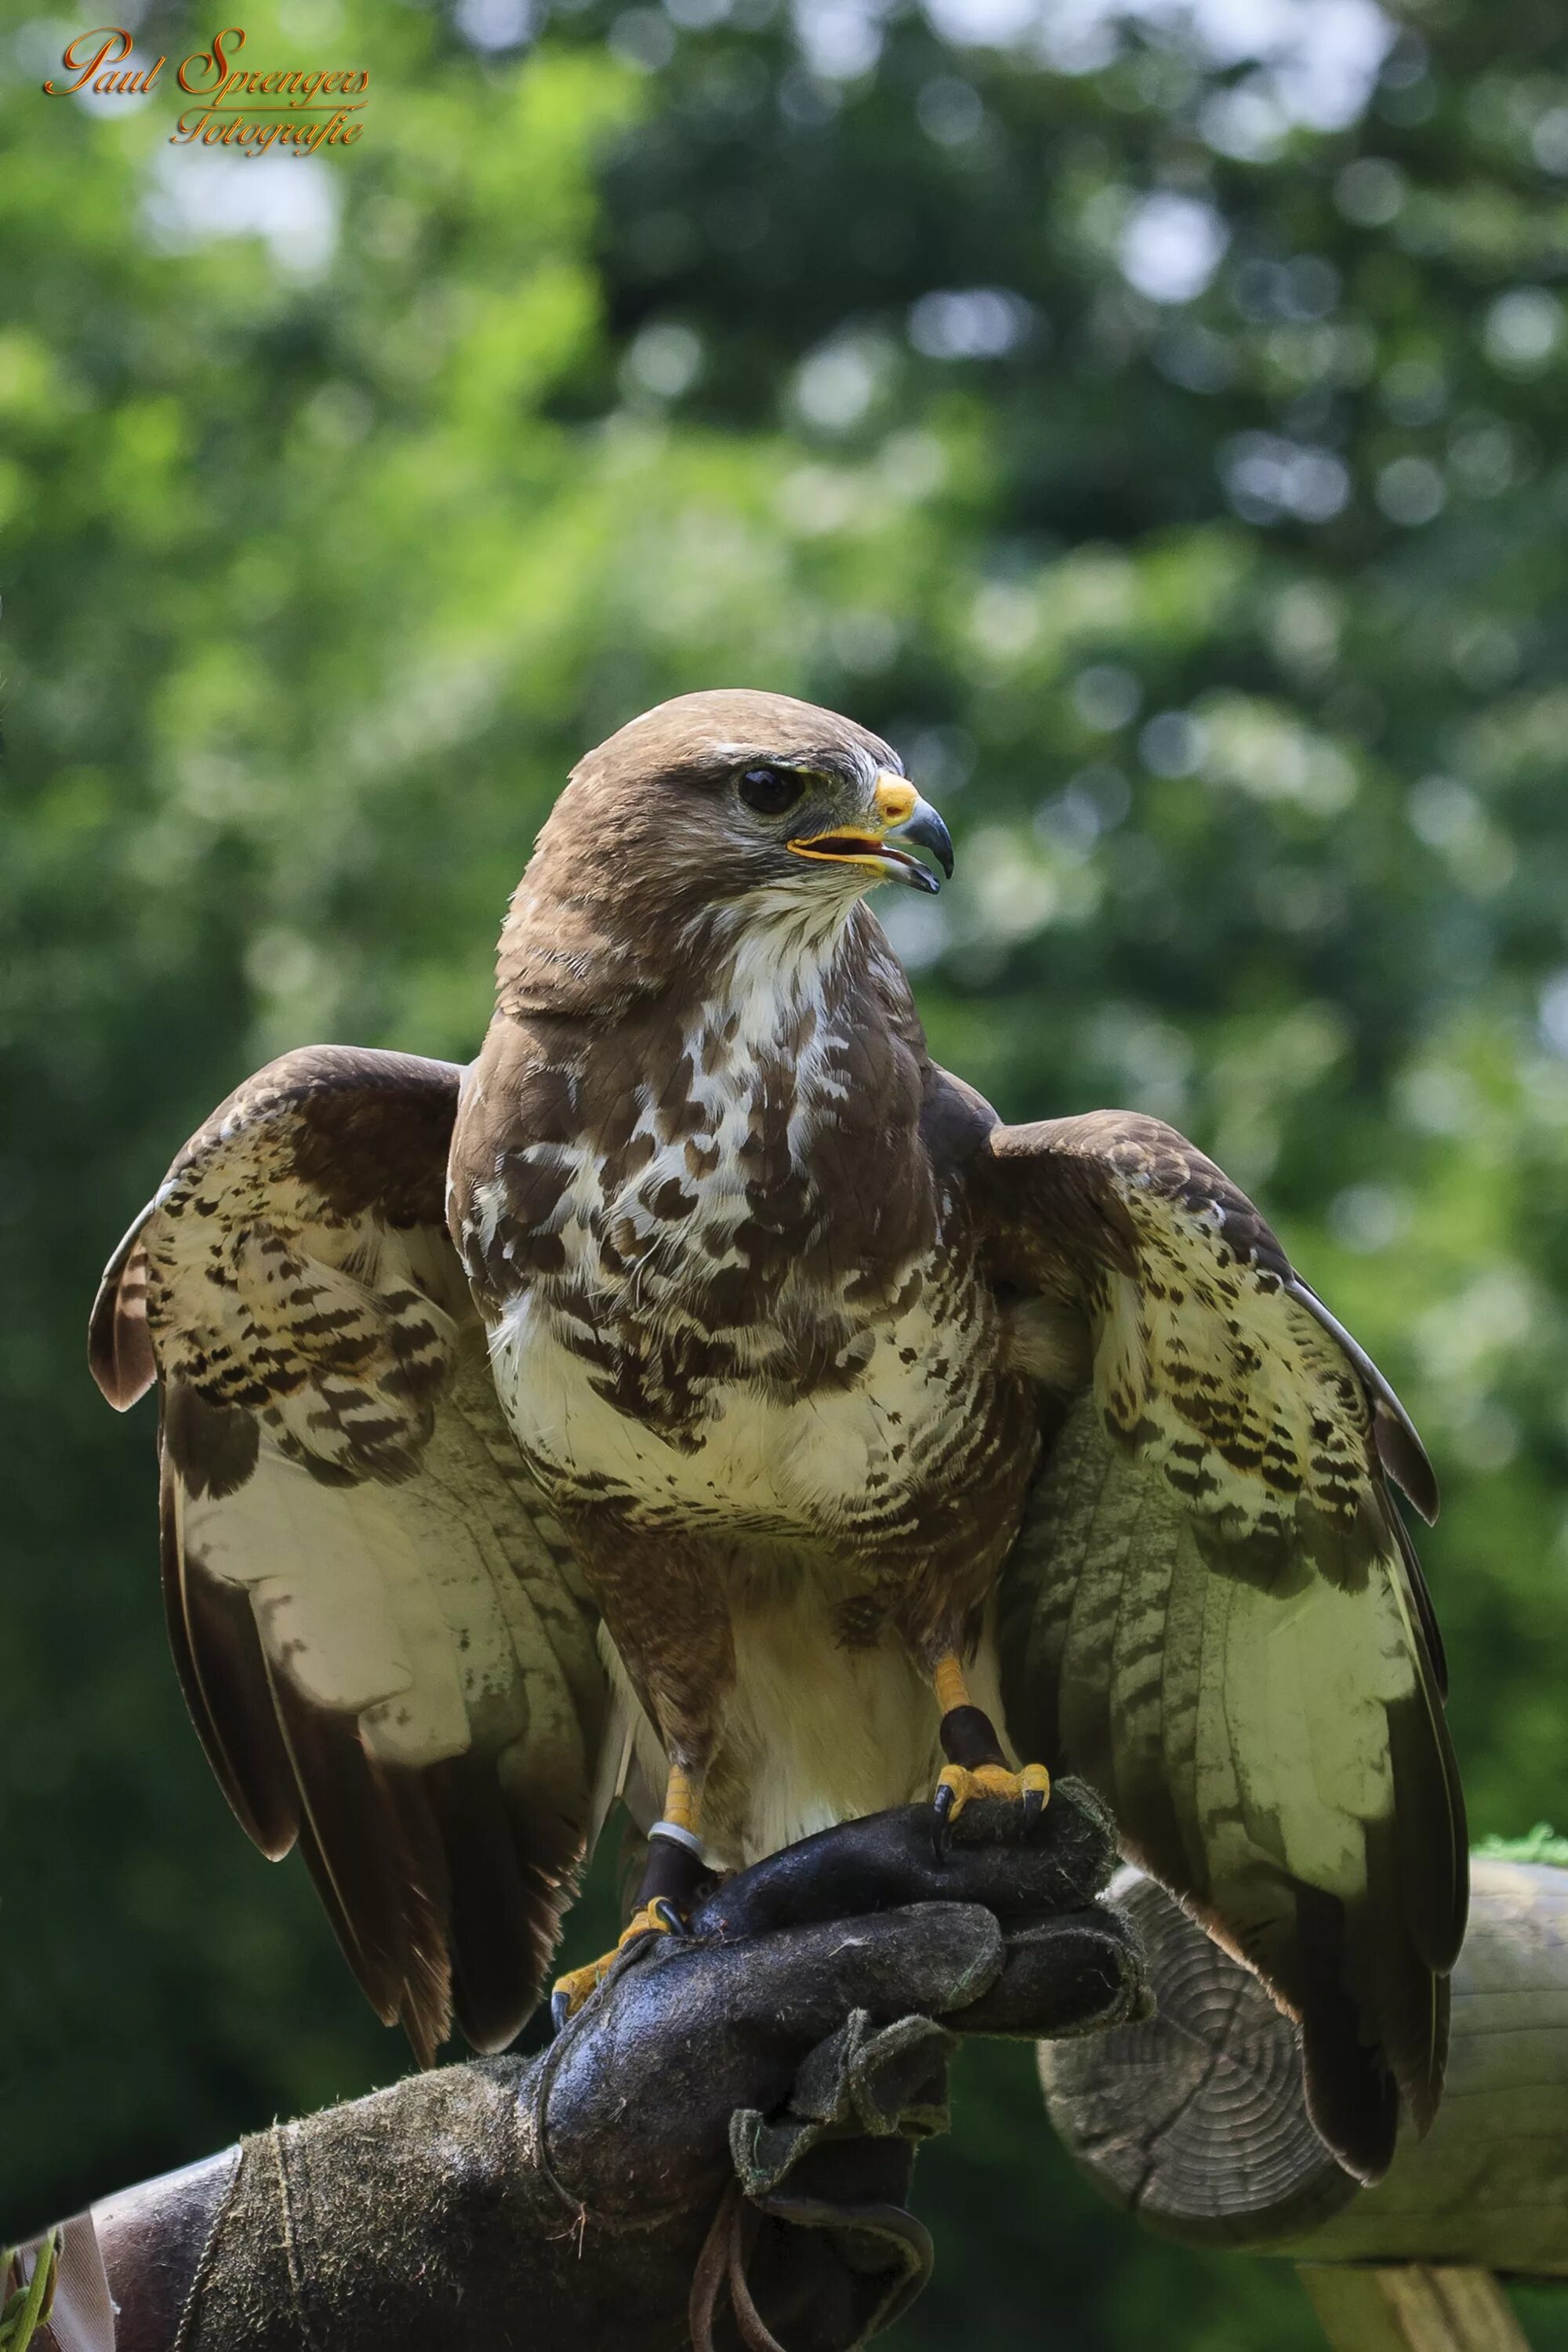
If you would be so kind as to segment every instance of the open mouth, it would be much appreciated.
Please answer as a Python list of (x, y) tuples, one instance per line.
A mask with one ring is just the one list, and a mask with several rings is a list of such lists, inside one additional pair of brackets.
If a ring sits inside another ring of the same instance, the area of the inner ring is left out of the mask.
[[(872, 869), (879, 877), (934, 894), (942, 887), (936, 876), (907, 850), (879, 835), (852, 830), (840, 830), (789, 842), (791, 851), (804, 857), (856, 865)], [(951, 872), (950, 851), (947, 865)]]

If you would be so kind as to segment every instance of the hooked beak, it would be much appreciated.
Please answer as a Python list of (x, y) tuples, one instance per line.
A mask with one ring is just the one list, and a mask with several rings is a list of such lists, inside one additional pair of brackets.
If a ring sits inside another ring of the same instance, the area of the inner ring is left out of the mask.
[(859, 866), (871, 869), (876, 880), (894, 880), (933, 894), (942, 888), (937, 877), (900, 845), (909, 843), (931, 851), (949, 878), (953, 871), (953, 850), (948, 830), (935, 809), (905, 780), (886, 770), (879, 775), (874, 797), (875, 821), (865, 827), (837, 827), (821, 835), (791, 840), (788, 848), (801, 856)]

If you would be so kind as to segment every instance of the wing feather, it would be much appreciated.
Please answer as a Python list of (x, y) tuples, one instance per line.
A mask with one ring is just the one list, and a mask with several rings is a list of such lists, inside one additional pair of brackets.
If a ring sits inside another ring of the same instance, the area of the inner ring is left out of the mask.
[(1105, 1113), (991, 1134), (964, 1171), (992, 1275), (1027, 1333), (1029, 1313), (1069, 1302), (1088, 1331), (1089, 1371), (1074, 1396), (1050, 1395), (1045, 1457), (1004, 1580), (1000, 1623), (1009, 1731), (1016, 1746), (1080, 1770), (1115, 1809), (1128, 1850), (1194, 1912), (1301, 2022), (1313, 2118), (1343, 2162), (1367, 2179), (1387, 2167), (1402, 2101), (1423, 2129), (1441, 2095), (1449, 1971), (1464, 1929), (1467, 1882), (1463, 1804), (1443, 1718), (1441, 1652), (1430, 1601), (1385, 1473), (1430, 1517), (1436, 1487), (1407, 1414), (1369, 1359), (1298, 1276), (1258, 1211), (1202, 1155), (1156, 1121)]
[(93, 1316), (89, 1360), (105, 1394), (124, 1407), (158, 1374), (164, 1595), (174, 1656), (197, 1731), (237, 1819), (273, 1858), (299, 1843), (349, 1961), (382, 2016), (402, 2021), (424, 2063), (448, 2032), (453, 2011), (476, 2047), (498, 2048), (514, 2037), (537, 1997), (587, 1832), (606, 1699), (595, 1621), (569, 1542), (528, 1477), (496, 1397), (482, 1329), (444, 1224), (445, 1165), (461, 1073), (410, 1057), (318, 1047), (266, 1069), (213, 1115), (111, 1261)]
[(1312, 1288), (1292, 1271), (1283, 1287), (1300, 1303), (1342, 1350), (1361, 1376), (1372, 1405), (1374, 1439), (1383, 1467), (1403, 1491), (1428, 1526), (1436, 1523), (1441, 1501), (1435, 1474), (1411, 1419), (1389, 1382), (1344, 1326), (1335, 1318)]
[(141, 1243), (142, 1230), (158, 1205), (153, 1202), (141, 1212), (108, 1262), (89, 1321), (89, 1365), (101, 1393), (118, 1410), (127, 1410), (151, 1387), (156, 1376), (156, 1365), (146, 1324), (145, 1303), (147, 1266)]
[(271, 1696), (265, 1658), (248, 1592), (188, 1564), (178, 1526), (183, 1490), (166, 1449), (160, 1448), (160, 1527), (163, 1591), (170, 1642), (184, 1696), (205, 1751), (233, 1812), (253, 1842), (268, 1859), (279, 1860), (291, 1850), (300, 1829), (299, 1792)]

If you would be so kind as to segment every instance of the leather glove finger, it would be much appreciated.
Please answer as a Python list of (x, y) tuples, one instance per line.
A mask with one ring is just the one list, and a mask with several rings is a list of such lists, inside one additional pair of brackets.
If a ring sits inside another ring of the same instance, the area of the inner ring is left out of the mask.
[(1081, 1908), (1102, 1892), (1119, 1862), (1110, 1819), (1093, 1794), (1077, 1781), (1058, 1782), (1041, 1821), (1026, 1839), (1020, 1837), (1017, 1807), (988, 1799), (971, 1802), (952, 1825), (947, 1852), (937, 1853), (931, 1808), (913, 1804), (835, 1826), (765, 1859), (723, 1882), (695, 1908), (689, 1923), (693, 1937), (726, 1940), (810, 1921), (857, 1916), (918, 1902), (982, 1904), (1005, 1924)]
[(1084, 2033), (1127, 2022), (1149, 2013), (1149, 1998), (1143, 1977), (1142, 1948), (1135, 1930), (1122, 1914), (1100, 1906), (1030, 1923), (1006, 1931), (1004, 1966), (995, 1981), (969, 2006), (948, 2013), (943, 2023), (954, 2033), (989, 2033), (1042, 2040)]
[(805, 2054), (859, 2011), (873, 2024), (934, 2016), (972, 2004), (994, 1984), (1005, 1965), (1003, 1935), (992, 1913), (970, 1904), (922, 1904), (868, 1917), (821, 1922), (721, 1944), (653, 1937), (629, 1953), (546, 2053), (535, 2105), (549, 2164), (563, 2191), (597, 2212), (663, 2211), (710, 2191), (730, 2177), (730, 2118), (739, 2109), (768, 2114), (784, 2105)]

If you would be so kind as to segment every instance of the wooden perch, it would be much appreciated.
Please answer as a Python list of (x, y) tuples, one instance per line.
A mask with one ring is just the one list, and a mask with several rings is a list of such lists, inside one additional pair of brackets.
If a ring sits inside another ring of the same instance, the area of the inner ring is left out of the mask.
[(1406, 2264), (1395, 2268), (1302, 2263), (1300, 2276), (1335, 2352), (1529, 2352), (1528, 2342), (1492, 2273), (1482, 2269)]
[[(1568, 2276), (1568, 1869), (1477, 1858), (1468, 1932), (1453, 1981), (1452, 2038), (1445, 2100), (1426, 2141), (1403, 2140), (1389, 2175), (1375, 2189), (1360, 2189), (1329, 2157), (1307, 2120), (1297, 2035), (1250, 1976), (1218, 1950), (1152, 1882), (1128, 1872), (1113, 1889), (1142, 1932), (1158, 2012), (1150, 2021), (1040, 2047), (1040, 2073), (1052, 2120), (1069, 2150), (1106, 2195), (1156, 2231), (1186, 2242), (1285, 2254), (1304, 2264), (1455, 2265), (1542, 2277)], [(1445, 2335), (1408, 2326), (1389, 2289), (1306, 2275), (1334, 2340), (1374, 2347), (1436, 2342), (1496, 2348), (1523, 2343), (1490, 2280), (1469, 2293), (1438, 2270), (1433, 2293), (1448, 2301)], [(1366, 2313), (1358, 2333), (1334, 2326), (1327, 2303), (1359, 2294)], [(1377, 2333), (1368, 2298), (1383, 2297)], [(1405, 2302), (1428, 2291), (1405, 2282)]]

